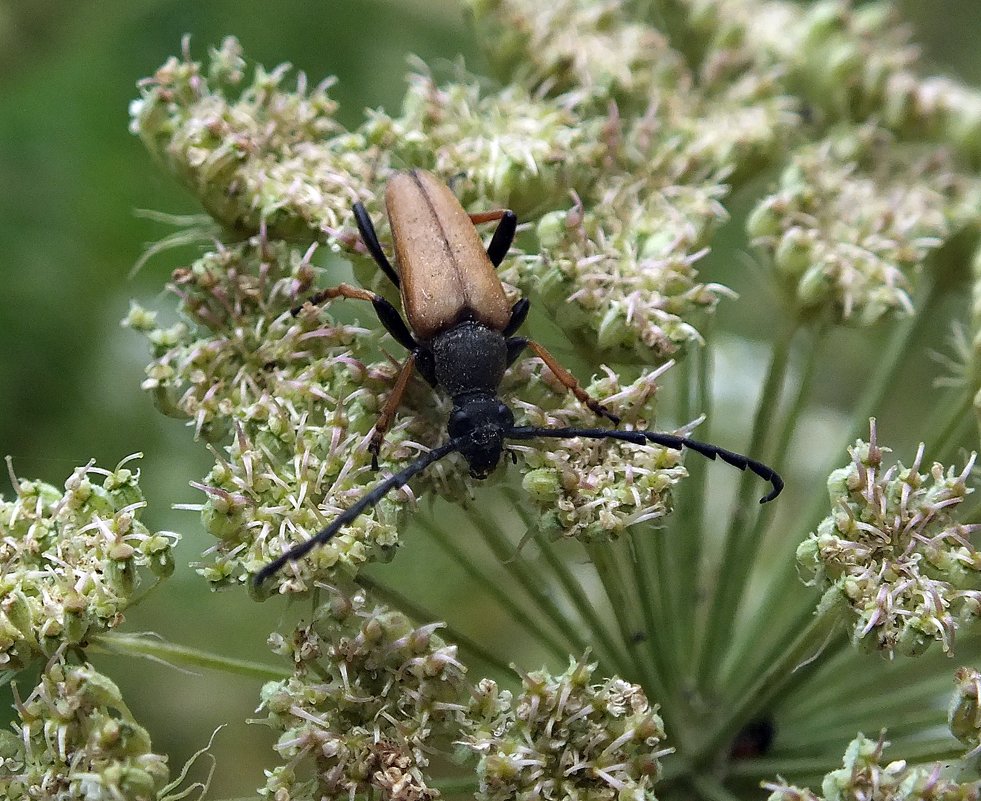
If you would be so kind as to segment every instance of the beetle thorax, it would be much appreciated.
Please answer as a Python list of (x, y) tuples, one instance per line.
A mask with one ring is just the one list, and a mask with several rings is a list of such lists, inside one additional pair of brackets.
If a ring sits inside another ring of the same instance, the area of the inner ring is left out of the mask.
[(453, 398), (464, 394), (485, 393), (496, 394), (507, 367), (507, 345), (503, 335), (477, 322), (467, 320), (434, 337), (430, 344), (435, 364), (435, 374), (438, 384)]
[(513, 414), (498, 396), (497, 391), (507, 367), (507, 343), (503, 335), (476, 321), (467, 320), (434, 337), (428, 345), (433, 356), (437, 383), (452, 397), (454, 406), (448, 425), (449, 437), (461, 439), (460, 452), (468, 462), (471, 476), (485, 478), (499, 463), (507, 433), (513, 426)]

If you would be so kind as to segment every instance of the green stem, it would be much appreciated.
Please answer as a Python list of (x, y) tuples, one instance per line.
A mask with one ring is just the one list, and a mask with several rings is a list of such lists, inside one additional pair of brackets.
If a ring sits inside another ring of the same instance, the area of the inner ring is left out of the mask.
[(433, 781), (432, 786), (444, 796), (461, 794), (466, 793), (470, 795), (474, 794), (478, 788), (478, 781), (476, 777), (472, 776), (464, 776)]
[[(668, 633), (678, 655), (678, 670), (688, 675), (692, 672), (697, 640), (698, 592), (704, 535), (704, 510), (708, 463), (707, 459), (686, 459), (686, 468), (689, 474), (676, 493), (677, 507), (668, 522), (667, 530), (657, 534), (657, 550), (665, 552), (661, 564), (662, 581), (669, 602), (665, 608), (669, 617), (661, 617), (666, 622), (674, 621)], [(711, 422), (711, 394), (708, 383), (709, 350), (703, 347), (690, 352), (684, 363), (687, 368), (679, 402), (678, 422), (685, 424), (704, 413)], [(711, 425), (707, 437), (711, 441)], [(706, 329), (707, 338), (712, 333)]]
[(624, 571), (620, 569), (613, 550), (614, 543), (588, 543), (585, 548), (595, 568), (612, 607), (622, 641), (630, 651), (632, 663), (630, 672), (622, 678), (642, 678), (658, 691), (664, 690), (660, 679), (647, 661), (639, 656), (636, 647), (630, 648), (635, 642), (634, 633), (640, 629), (636, 624), (636, 614), (631, 614), (631, 604), (622, 588), (628, 586), (627, 578)]
[[(887, 351), (876, 362), (877, 366), (862, 395), (854, 406), (853, 427), (842, 444), (841, 452), (858, 437), (867, 435), (868, 420), (880, 406), (886, 395), (895, 388), (911, 347), (921, 334), (937, 295), (936, 284), (925, 277), (914, 302), (915, 311), (913, 315), (900, 321), (894, 334), (889, 338)], [(745, 666), (748, 675), (753, 675), (775, 660), (778, 651), (788, 639), (807, 625), (813, 611), (812, 595), (799, 592), (800, 581), (792, 563), (787, 569), (775, 571), (774, 577), (762, 592), (760, 606), (762, 610), (783, 609), (780, 619), (783, 623), (777, 631), (773, 625), (768, 640), (773, 646), (756, 647), (757, 660)], [(803, 538), (805, 532), (814, 530), (822, 517), (827, 513), (828, 499), (822, 483), (822, 490), (811, 494), (812, 502), (797, 518), (799, 524), (797, 536), (786, 539), (790, 548)], [(817, 473), (826, 477), (840, 462), (840, 458)], [(774, 563), (782, 563), (781, 554), (774, 554)]]
[[(785, 416), (776, 441), (772, 464), (778, 471), (786, 462), (786, 455), (804, 410), (810, 398), (813, 382), (818, 372), (819, 355), (828, 329), (828, 324), (822, 324), (813, 329), (813, 340), (805, 346), (807, 355), (798, 381), (796, 394), (790, 408)], [(724, 682), (724, 686), (732, 686), (735, 681), (732, 671), (737, 671), (744, 675), (752, 675), (745, 668), (752, 663), (751, 656), (765, 638), (766, 632), (773, 627), (772, 605), (761, 604), (758, 614), (746, 616), (747, 623), (738, 628), (738, 637), (732, 648), (732, 655), (727, 661), (728, 670)], [(751, 550), (747, 557), (747, 562), (751, 561), (756, 564), (765, 529), (772, 519), (769, 515), (758, 514), (748, 540)]]
[[(362, 572), (356, 578), (357, 583), (369, 590), (388, 604), (397, 608), (418, 623), (424, 623), (438, 620), (440, 616), (410, 600), (404, 595)], [(445, 639), (459, 646), (468, 656), (467, 662), (471, 661), (470, 656), (510, 678), (514, 676), (510, 667), (510, 663), (502, 660), (494, 653), (448, 623), (444, 623)]]
[(973, 403), (973, 398), (970, 393), (966, 392), (959, 398), (959, 402), (952, 404), (947, 416), (938, 427), (939, 431), (936, 435), (924, 440), (927, 444), (925, 451), (924, 463), (928, 464), (934, 460), (947, 463), (956, 447), (967, 440), (967, 429), (974, 429), (975, 423), (970, 413)]
[(509, 592), (497, 581), (486, 575), (478, 568), (472, 552), (465, 552), (457, 546), (453, 538), (430, 518), (426, 518), (426, 526), (436, 543), (479, 587), (489, 597), (494, 599), (506, 612), (512, 621), (521, 627), (546, 648), (561, 663), (567, 662), (570, 650), (539, 623), (541, 619), (528, 613), (515, 601), (514, 594)]
[[(952, 685), (949, 667), (926, 655), (919, 657), (915, 663), (906, 665), (903, 670), (887, 670), (885, 665), (870, 665), (868, 656), (846, 645), (839, 655), (832, 656), (822, 655), (821, 673), (816, 676), (812, 686), (793, 687), (781, 707), (781, 715), (783, 719), (800, 721), (800, 726), (795, 728), (825, 725), (825, 721), (840, 717), (839, 709), (847, 708), (850, 713), (864, 709), (871, 715), (883, 707), (882, 698), (897, 699), (912, 706), (950, 691)], [(958, 653), (963, 660), (965, 653)]]
[[(677, 697), (678, 688), (692, 674), (697, 632), (697, 591), (704, 533), (702, 528), (704, 493), (708, 461), (692, 457), (684, 463), (689, 476), (674, 492), (676, 499), (675, 509), (663, 530), (643, 532), (643, 536), (631, 536), (635, 557), (632, 573), (646, 627), (648, 659), (665, 692)], [(705, 411), (710, 396), (707, 374), (708, 351), (703, 347), (690, 352), (678, 367), (676, 422), (686, 424)]]
[(634, 583), (641, 599), (640, 604), (646, 638), (647, 661), (654, 676), (650, 687), (651, 697), (665, 704), (664, 712), (668, 710), (667, 700), (669, 695), (673, 695), (672, 679), (676, 679), (678, 675), (669, 667), (667, 655), (670, 649), (665, 629), (659, 624), (665, 617), (657, 589), (661, 572), (659, 568), (663, 561), (658, 544), (666, 532), (646, 528), (632, 531), (630, 537), (635, 556), (633, 560)]
[(815, 662), (804, 663), (824, 647), (841, 619), (843, 602), (837, 594), (832, 592), (826, 595), (809, 623), (746, 691), (726, 707), (726, 713), (706, 738), (699, 749), (699, 761), (710, 758), (726, 745), (740, 728), (758, 712), (767, 708), (774, 697), (783, 690), (788, 681), (796, 673), (813, 673)]
[[(811, 736), (790, 739), (781, 742), (781, 747), (804, 753), (819, 753), (826, 750), (843, 749), (845, 743), (851, 740), (858, 731), (878, 731), (886, 728), (891, 740), (907, 735), (916, 735), (942, 725), (946, 720), (942, 709), (907, 706), (903, 708), (893, 705), (889, 710), (872, 710), (870, 714), (862, 715), (856, 713), (810, 732)], [(928, 701), (933, 702), (938, 700), (935, 696)], [(918, 703), (923, 704), (925, 699), (919, 698)]]
[(117, 632), (105, 632), (91, 637), (90, 644), (107, 652), (142, 657), (185, 668), (200, 668), (267, 680), (282, 680), (292, 675), (292, 671), (284, 667), (266, 665), (252, 661), (236, 659), (174, 643), (146, 634), (125, 634)]
[(717, 779), (705, 774), (694, 774), (691, 778), (691, 783), (697, 791), (699, 797), (713, 801), (740, 801), (740, 797), (730, 791)]
[(908, 762), (922, 765), (937, 762), (949, 762), (961, 759), (968, 750), (968, 747), (958, 742), (954, 741), (952, 737), (929, 741), (919, 741), (909, 744), (904, 750), (903, 756)]
[[(602, 621), (578, 581), (569, 569), (565, 561), (558, 556), (555, 546), (542, 531), (534, 531), (535, 540), (549, 568), (563, 589), (578, 614), (589, 628), (591, 637), (594, 641), (593, 651), (598, 658), (615, 666), (617, 673), (623, 675), (629, 672), (629, 658), (608, 633), (609, 624)], [(516, 509), (529, 531), (533, 531), (531, 518), (525, 510), (516, 492), (508, 488), (505, 493), (509, 500)]]
[(732, 762), (728, 767), (728, 775), (735, 778), (746, 778), (767, 777), (771, 780), (778, 775), (783, 777), (805, 774), (825, 774), (841, 766), (842, 750), (838, 752), (805, 757), (785, 758), (778, 757), (740, 760)]
[[(531, 568), (520, 553), (515, 553), (515, 547), (505, 535), (500, 527), (484, 517), (475, 516), (472, 520), (486, 542), (500, 562), (507, 563), (509, 571), (540, 612), (544, 614), (561, 633), (571, 646), (572, 653), (583, 654), (591, 644), (581, 634), (581, 626), (566, 615), (555, 602), (537, 570)], [(603, 671), (609, 675), (613, 672), (611, 666), (597, 657)], [(563, 661), (567, 661), (570, 651), (567, 646), (564, 650)]]
[[(698, 670), (699, 682), (703, 687), (714, 685), (722, 656), (730, 641), (732, 627), (752, 564), (746, 559), (753, 556), (754, 548), (747, 542), (746, 531), (750, 517), (759, 513), (753, 494), (758, 490), (756, 477), (745, 472), (740, 480), (736, 504), (721, 552), (726, 560), (717, 570), (714, 592), (702, 645)], [(768, 431), (769, 418), (778, 402), (788, 365), (792, 341), (800, 324), (795, 322), (787, 333), (778, 338), (769, 369), (757, 406), (748, 452), (756, 458), (762, 458), (763, 447)]]

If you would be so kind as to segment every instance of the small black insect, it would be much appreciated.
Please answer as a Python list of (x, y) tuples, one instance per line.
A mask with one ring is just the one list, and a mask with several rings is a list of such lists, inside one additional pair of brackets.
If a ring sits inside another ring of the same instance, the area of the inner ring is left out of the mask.
[[(498, 389), (506, 371), (526, 348), (539, 357), (574, 396), (598, 415), (618, 424), (620, 419), (588, 395), (576, 379), (541, 344), (515, 334), (527, 316), (530, 304), (526, 298), (509, 305), (496, 270), (510, 248), (518, 220), (510, 209), (468, 214), (448, 187), (428, 172), (415, 170), (395, 174), (387, 183), (386, 206), (394, 243), (398, 272), (384, 254), (369, 216), (360, 202), (352, 209), (364, 244), (383, 272), (400, 290), (406, 321), (386, 299), (373, 292), (346, 284), (322, 290), (308, 302), (315, 304), (338, 297), (370, 301), (384, 328), (409, 352), (396, 377), (394, 388), (379, 415), (369, 447), (376, 470), (380, 447), (414, 371), (418, 371), (433, 388), (440, 387), (452, 398), (453, 408), (447, 425), (449, 440), (380, 483), (309, 540), (300, 543), (261, 569), (255, 576), (257, 586), (290, 561), (298, 560), (379, 502), (389, 491), (404, 486), (411, 478), (448, 454), (458, 452), (467, 460), (471, 476), (483, 479), (498, 466), (507, 440), (578, 437), (619, 440), (636, 444), (652, 443), (679, 450), (685, 446), (711, 459), (718, 458), (742, 470), (748, 469), (772, 484), (772, 490), (760, 502), (772, 501), (783, 489), (783, 481), (772, 468), (746, 456), (686, 437), (651, 431), (631, 431), (603, 428), (545, 428), (515, 425), (512, 412), (499, 398)], [(486, 251), (474, 225), (497, 220), (498, 225)]]

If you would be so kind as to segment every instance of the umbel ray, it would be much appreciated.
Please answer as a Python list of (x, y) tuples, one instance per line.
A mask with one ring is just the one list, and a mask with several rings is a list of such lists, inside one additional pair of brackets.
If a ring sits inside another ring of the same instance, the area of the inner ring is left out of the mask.
[[(364, 206), (356, 202), (353, 211), (364, 245), (383, 272), (400, 290), (405, 319), (385, 298), (368, 290), (345, 284), (323, 290), (307, 301), (315, 305), (337, 297), (370, 301), (382, 325), (409, 353), (398, 371), (392, 391), (380, 412), (369, 447), (375, 469), (380, 447), (415, 370), (434, 388), (440, 388), (452, 398), (453, 408), (447, 424), (448, 440), (378, 484), (311, 538), (295, 546), (257, 572), (254, 581), (259, 585), (289, 562), (298, 560), (379, 502), (389, 492), (405, 485), (417, 474), (451, 453), (462, 453), (474, 478), (485, 478), (498, 466), (507, 441), (575, 437), (618, 440), (635, 444), (651, 443), (678, 450), (685, 448), (754, 473), (773, 485), (761, 503), (773, 500), (783, 489), (783, 481), (773, 468), (744, 455), (683, 436), (652, 431), (605, 428), (549, 428), (515, 425), (513, 414), (497, 394), (505, 372), (526, 349), (537, 355), (576, 398), (598, 415), (618, 425), (620, 419), (586, 393), (577, 380), (541, 344), (515, 334), (529, 313), (529, 300), (522, 298), (510, 307), (496, 271), (511, 246), (517, 226), (516, 216), (510, 209), (468, 214), (448, 187), (427, 171), (414, 170), (395, 174), (387, 183), (386, 202), (398, 270), (388, 261)], [(486, 251), (475, 225), (492, 221), (499, 222)]]

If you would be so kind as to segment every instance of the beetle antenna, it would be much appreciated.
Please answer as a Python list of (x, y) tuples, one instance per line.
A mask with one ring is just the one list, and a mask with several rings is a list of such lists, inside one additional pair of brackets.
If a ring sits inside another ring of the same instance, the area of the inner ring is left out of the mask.
[(404, 486), (417, 474), (444, 457), (459, 450), (461, 443), (467, 437), (456, 437), (422, 456), (401, 471), (380, 482), (356, 503), (336, 517), (332, 522), (308, 540), (298, 544), (259, 570), (254, 577), (254, 585), (258, 588), (271, 576), (277, 572), (289, 562), (298, 560), (314, 548), (327, 542), (345, 526), (352, 522), (368, 509), (374, 507), (390, 491)]
[(572, 438), (577, 437), (597, 439), (614, 439), (637, 444), (653, 443), (680, 451), (684, 447), (695, 451), (707, 458), (713, 460), (717, 458), (741, 470), (749, 470), (761, 478), (770, 482), (772, 486), (772, 491), (759, 500), (761, 504), (771, 501), (779, 495), (784, 486), (783, 480), (775, 470), (767, 465), (742, 454), (727, 450), (712, 444), (691, 439), (687, 437), (651, 431), (636, 430), (558, 428), (514, 427), (505, 434), (508, 438), (521, 440), (541, 437), (560, 438)]

